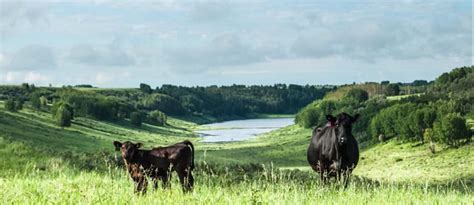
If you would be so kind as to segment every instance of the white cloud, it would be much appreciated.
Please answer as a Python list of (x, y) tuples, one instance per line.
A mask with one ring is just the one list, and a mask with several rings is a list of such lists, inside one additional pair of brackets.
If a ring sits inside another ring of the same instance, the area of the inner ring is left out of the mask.
[(11, 0), (9, 1), (0, 1), (0, 19), (2, 22), (0, 25), (9, 26), (14, 26), (21, 23), (27, 23), (34, 24), (40, 21), (44, 21), (44, 16), (48, 8), (48, 3), (44, 2), (42, 3), (38, 2), (34, 2), (16, 1)]
[(23, 82), (31, 83), (39, 85), (45, 85), (50, 82), (51, 79), (49, 77), (38, 72), (30, 71), (8, 71), (4, 72), (0, 71), (0, 83), (12, 84), (16, 84), (25, 83)]
[(7, 72), (4, 78), (4, 79), (1, 80), (7, 83), (14, 83), (17, 78), (17, 74), (16, 74), (13, 72)]
[(170, 67), (175, 68), (178, 72), (183, 71), (190, 72), (188, 71), (200, 72), (204, 70), (213, 69), (224, 66), (237, 65), (245, 65), (253, 63), (265, 61), (274, 58), (284, 56), (285, 50), (278, 42), (273, 42), (273, 44), (267, 44), (260, 41), (246, 41), (242, 38), (242, 34), (236, 33), (226, 33), (218, 35), (211, 39), (203, 38), (195, 41), (203, 41), (196, 44), (169, 48), (165, 49), (163, 52), (167, 57), (164, 63), (169, 63)]
[(68, 58), (71, 62), (75, 63), (88, 65), (93, 66), (130, 66), (135, 64), (135, 59), (130, 55), (118, 47), (113, 45), (105, 46), (78, 45), (70, 49), (68, 54), (66, 58)]
[(32, 83), (36, 83), (36, 84), (40, 83), (41, 84), (45, 84), (47, 83), (49, 79), (48, 77), (36, 72), (29, 72), (25, 74), (24, 78), (24, 82)]
[(56, 67), (56, 60), (52, 48), (47, 46), (37, 45), (30, 45), (22, 48), (12, 54), (4, 53), (1, 54), (0, 68), (7, 70), (38, 70), (51, 69)]
[(94, 82), (99, 85), (105, 85), (112, 82), (116, 81), (120, 81), (128, 78), (131, 77), (131, 73), (128, 71), (123, 71), (119, 72), (99, 72), (95, 74), (95, 77)]

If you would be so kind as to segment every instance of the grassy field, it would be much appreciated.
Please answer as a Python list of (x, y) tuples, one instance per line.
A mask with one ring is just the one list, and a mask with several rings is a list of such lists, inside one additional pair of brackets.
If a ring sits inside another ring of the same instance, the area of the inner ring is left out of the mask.
[[(318, 183), (319, 176), (308, 169), (306, 161), (306, 150), (309, 140), (310, 130), (293, 125), (264, 135), (252, 140), (230, 143), (201, 143), (191, 131), (198, 128), (197, 124), (171, 118), (168, 126), (160, 127), (145, 125), (139, 128), (131, 126), (127, 121), (112, 122), (101, 122), (85, 118), (76, 119), (72, 127), (63, 129), (54, 125), (49, 114), (26, 109), (17, 113), (6, 112), (0, 104), (0, 197), (0, 204), (57, 204), (70, 203), (93, 204), (141, 204), (171, 203), (226, 204), (313, 204), (317, 203), (336, 204), (472, 204), (474, 198), (472, 193), (474, 172), (474, 146), (470, 144), (456, 149), (439, 146), (436, 154), (431, 154), (426, 146), (407, 143), (400, 144), (394, 141), (375, 145), (362, 145), (363, 150), (360, 163), (354, 173), (354, 177), (349, 187), (345, 189), (337, 185), (323, 186)], [(130, 140), (142, 142), (148, 147), (173, 143), (184, 139), (191, 139), (196, 145), (196, 161), (200, 162), (195, 172), (196, 184), (194, 192), (189, 194), (182, 194), (175, 175), (171, 190), (150, 191), (144, 196), (134, 194), (132, 182), (122, 168), (117, 166), (112, 144), (113, 140)], [(242, 168), (234, 164), (256, 168)]]
[(389, 96), (386, 98), (389, 100), (398, 100), (412, 96), (419, 96), (424, 94), (422, 93), (418, 93), (416, 94), (409, 94), (405, 95)]
[(49, 173), (45, 176), (39, 173), (26, 176), (18, 175), (6, 178), (0, 178), (0, 186), (3, 190), (0, 194), (2, 204), (62, 204), (66, 203), (95, 204), (169, 204), (289, 204), (313, 204), (317, 203), (332, 204), (471, 204), (473, 199), (471, 193), (455, 185), (441, 185), (435, 186), (428, 183), (394, 183), (376, 182), (361, 178), (355, 178), (347, 190), (337, 185), (322, 186), (318, 182), (317, 177), (306, 172), (287, 172), (275, 170), (269, 170), (261, 172), (254, 178), (235, 180), (225, 175), (211, 175), (200, 172), (196, 172), (196, 179), (195, 190), (187, 195), (182, 193), (178, 184), (174, 182), (170, 190), (149, 190), (145, 196), (134, 194), (130, 180), (124, 171), (116, 169), (107, 173), (85, 172), (77, 173), (73, 171), (61, 170), (54, 177)]

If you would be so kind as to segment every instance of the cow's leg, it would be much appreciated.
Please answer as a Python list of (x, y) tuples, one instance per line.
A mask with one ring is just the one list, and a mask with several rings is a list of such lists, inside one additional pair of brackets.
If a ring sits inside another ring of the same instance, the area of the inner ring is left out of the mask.
[(327, 182), (327, 181), (328, 176), (326, 175), (330, 173), (327, 173), (326, 163), (321, 161), (320, 162), (319, 170), (321, 182), (324, 184), (328, 183)]
[(344, 176), (343, 171), (344, 170), (334, 170), (336, 179), (336, 182), (338, 183), (342, 182), (340, 181), (343, 180), (343, 174)]
[(194, 184), (194, 180), (191, 169), (190, 170), (190, 166), (187, 170), (188, 181), (187, 186), (188, 184), (188, 189), (191, 190), (193, 189)]
[(324, 185), (324, 172), (321, 168), (321, 170), (319, 170), (320, 180)]
[(154, 190), (158, 189), (158, 183), (159, 177), (156, 176), (152, 178), (154, 186)]
[(344, 188), (347, 188), (350, 181), (351, 173), (351, 171), (349, 170), (345, 170), (343, 173), (343, 180)]
[(184, 192), (188, 192), (192, 190), (192, 184), (194, 181), (194, 180), (190, 171), (190, 170), (189, 166), (188, 168), (184, 168), (178, 169), (176, 170), (178, 174), (180, 182), (182, 186)]
[(183, 191), (186, 191), (185, 187), (186, 173), (185, 174), (184, 170), (176, 170), (179, 178), (180, 183), (182, 186)]
[(169, 181), (171, 178), (171, 171), (167, 170), (165, 172), (164, 170), (161, 179), (162, 177), (162, 188), (165, 189), (169, 188), (171, 187), (171, 183), (170, 185)]

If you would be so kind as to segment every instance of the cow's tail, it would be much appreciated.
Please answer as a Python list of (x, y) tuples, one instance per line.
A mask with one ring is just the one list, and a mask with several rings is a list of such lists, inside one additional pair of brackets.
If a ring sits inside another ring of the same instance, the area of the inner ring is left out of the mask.
[(184, 142), (183, 140), (183, 143), (190, 147), (192, 151), (192, 158), (191, 165), (191, 169), (194, 169), (195, 165), (194, 164), (194, 154), (195, 150), (193, 145), (189, 140), (185, 140)]

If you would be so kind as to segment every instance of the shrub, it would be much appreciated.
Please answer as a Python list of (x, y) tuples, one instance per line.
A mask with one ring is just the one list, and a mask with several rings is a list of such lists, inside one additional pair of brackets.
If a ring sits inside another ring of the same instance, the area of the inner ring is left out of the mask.
[(16, 111), (15, 101), (12, 99), (8, 99), (7, 101), (6, 99), (4, 106), (7, 111), (14, 112)]
[(399, 95), (400, 91), (400, 88), (398, 84), (390, 84), (386, 87), (385, 92), (385, 94), (388, 96), (392, 96)]
[(15, 100), (15, 110), (18, 111), (23, 109), (24, 101), (21, 99), (17, 99), (19, 100)]
[(185, 113), (185, 109), (184, 109), (179, 101), (174, 98), (167, 95), (159, 94), (153, 94), (148, 96), (141, 101), (140, 107), (146, 110), (159, 110), (169, 115), (180, 115)]
[[(387, 108), (383, 109), (373, 117), (370, 126), (370, 132), (373, 138), (377, 139), (380, 134), (384, 134), (388, 138), (394, 137), (398, 137), (403, 140), (412, 140), (416, 139), (415, 131), (413, 130), (414, 126), (411, 126), (412, 120), (416, 117), (411, 117), (417, 108), (416, 104), (410, 103), (406, 103), (404, 104), (397, 104)], [(418, 129), (419, 125), (414, 128)]]
[(54, 117), (56, 121), (57, 125), (61, 126), (62, 127), (67, 127), (71, 126), (71, 122), (73, 118), (73, 111), (72, 107), (68, 104), (63, 102), (58, 103), (58, 106), (55, 112)]
[(158, 110), (156, 110), (149, 113), (147, 119), (148, 123), (155, 125), (159, 125), (161, 126), (165, 125), (167, 120), (167, 116), (162, 112)]
[(357, 89), (352, 89), (347, 92), (344, 98), (347, 98), (352, 99), (360, 103), (361, 102), (367, 101), (369, 98), (368, 92), (364, 90), (355, 88)]
[(423, 136), (424, 142), (428, 142), (430, 143), (429, 147), (430, 151), (434, 154), (435, 152), (434, 135), (433, 130), (432, 128), (428, 128), (426, 129), (425, 130)]
[(40, 96), (36, 93), (35, 93), (31, 95), (29, 100), (33, 109), (38, 110), (40, 110), (42, 105), (42, 103), (40, 97), (43, 97), (41, 96)]
[(450, 113), (442, 117), (439, 120), (435, 122), (433, 128), (435, 135), (436, 141), (441, 142), (447, 144), (451, 146), (458, 146), (465, 140), (469, 141), (472, 135), (472, 131), (468, 127), (466, 124), (466, 120), (462, 117), (454, 113)]
[(320, 110), (319, 105), (321, 101), (315, 101), (309, 105), (304, 108), (296, 115), (295, 120), (296, 123), (305, 128), (310, 128), (318, 124), (318, 121), (320, 117), (322, 111)]
[(141, 113), (139, 112), (132, 112), (130, 115), (130, 120), (131, 124), (137, 126), (141, 126), (142, 122), (143, 122), (143, 118)]

